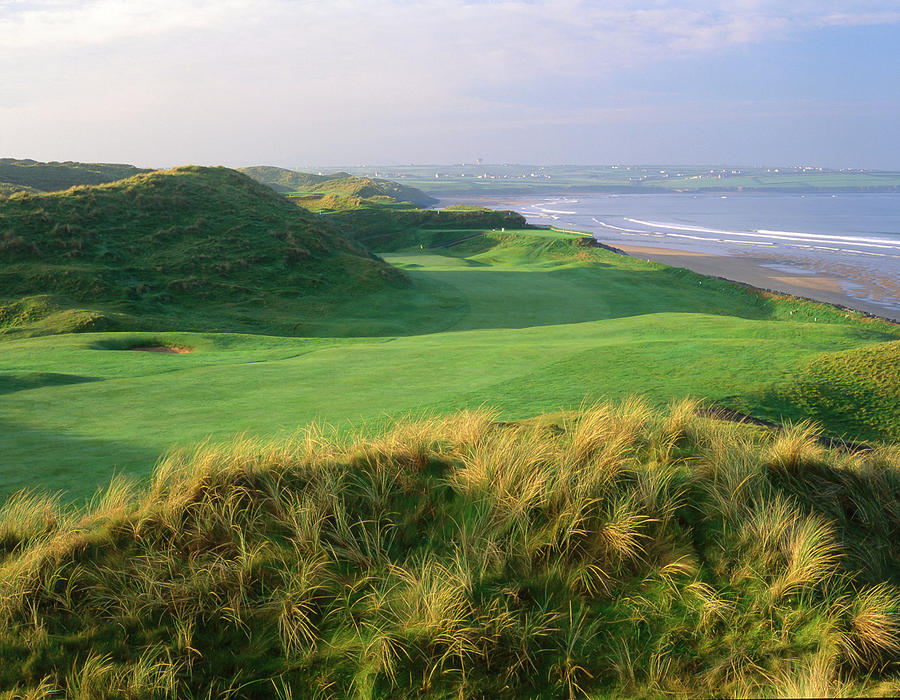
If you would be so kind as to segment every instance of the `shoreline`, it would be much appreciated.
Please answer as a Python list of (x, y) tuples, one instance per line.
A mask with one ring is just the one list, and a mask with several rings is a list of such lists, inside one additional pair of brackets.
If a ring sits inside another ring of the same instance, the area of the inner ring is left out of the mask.
[(770, 293), (783, 294), (814, 302), (828, 304), (845, 310), (861, 312), (868, 316), (892, 323), (900, 323), (900, 319), (886, 315), (886, 311), (876, 305), (857, 299), (840, 288), (841, 279), (819, 275), (807, 275), (786, 276), (777, 269), (767, 268), (759, 259), (666, 249), (662, 248), (606, 243), (595, 237), (599, 246), (633, 257), (642, 258), (674, 267), (686, 268), (696, 273), (742, 285)]
[[(825, 250), (815, 250), (809, 245), (753, 245), (732, 239), (723, 245), (713, 246), (692, 234), (677, 236), (654, 233), (653, 229), (632, 231), (628, 224), (611, 231), (583, 222), (578, 224), (559, 221), (549, 225), (565, 228), (575, 228), (592, 236), (599, 245), (629, 255), (749, 286), (764, 291), (783, 294), (859, 312), (894, 323), (900, 323), (900, 278), (892, 274), (892, 269), (858, 256), (847, 258), (833, 256)], [(523, 196), (493, 196), (480, 198), (478, 203), (493, 208), (508, 208), (516, 210), (528, 219), (533, 217), (521, 210), (541, 206), (534, 203), (548, 197), (539, 195), (527, 200)], [(532, 220), (528, 224), (545, 226), (545, 222)]]

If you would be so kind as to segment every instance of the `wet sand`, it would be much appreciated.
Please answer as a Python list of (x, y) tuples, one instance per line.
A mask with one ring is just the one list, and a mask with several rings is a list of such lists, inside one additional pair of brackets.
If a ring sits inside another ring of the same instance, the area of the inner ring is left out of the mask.
[[(612, 241), (611, 245), (631, 255), (673, 266), (686, 268), (698, 273), (745, 283), (760, 288), (813, 299), (861, 311), (892, 320), (898, 320), (892, 310), (860, 298), (849, 292), (869, 288), (872, 282), (863, 271), (853, 268), (842, 270), (840, 276), (820, 272), (790, 261), (786, 265), (783, 258), (739, 256), (666, 249), (657, 247), (635, 246)], [(785, 269), (797, 268), (798, 274), (785, 274)]]

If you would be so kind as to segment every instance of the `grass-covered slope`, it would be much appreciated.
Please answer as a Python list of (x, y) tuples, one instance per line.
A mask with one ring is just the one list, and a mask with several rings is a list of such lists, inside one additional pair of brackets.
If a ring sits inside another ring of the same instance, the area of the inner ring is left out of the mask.
[(796, 415), (806, 415), (829, 424), (833, 430), (862, 439), (884, 440), (897, 438), (900, 433), (900, 340), (838, 352), (824, 353), (814, 357), (802, 367), (793, 380), (770, 391), (765, 400), (774, 410), (791, 411)]
[(369, 203), (408, 202), (416, 206), (426, 207), (438, 202), (433, 197), (418, 189), (387, 179), (371, 177), (356, 177), (342, 171), (325, 175), (298, 172), (272, 166), (254, 166), (238, 169), (245, 174), (283, 193), (292, 193), (297, 204), (313, 210), (338, 210), (356, 207)]
[(240, 172), (281, 192), (293, 192), (307, 189), (331, 179), (338, 179), (352, 177), (348, 172), (338, 172), (326, 175), (300, 172), (274, 166), (250, 166), (236, 169)]
[(408, 202), (416, 206), (428, 206), (437, 202), (437, 200), (418, 189), (403, 185), (394, 181), (378, 178), (358, 178), (350, 176), (341, 178), (331, 178), (315, 186), (312, 190), (313, 194), (322, 193), (362, 199), (372, 199), (383, 198), (396, 202)]
[(356, 206), (325, 213), (326, 218), (346, 236), (361, 243), (370, 249), (382, 252), (390, 252), (417, 247), (446, 247), (466, 237), (478, 237), (483, 233), (497, 233), (504, 229), (523, 229), (527, 226), (525, 218), (517, 212), (485, 209), (473, 210), (447, 209), (441, 210), (383, 206)]
[(0, 202), (0, 334), (13, 334), (139, 328), (246, 330), (291, 334), (304, 319), (321, 317), (321, 304), (406, 283), (401, 274), (335, 232), (328, 224), (247, 177), (226, 168), (184, 167), (145, 174), (110, 184), (39, 195), (19, 194)]
[(856, 455), (824, 449), (808, 426), (768, 433), (698, 417), (694, 402), (682, 402), (659, 414), (632, 400), (520, 424), (500, 423), (488, 410), (402, 423), (373, 439), (340, 441), (312, 428), (289, 442), (206, 447), (167, 458), (146, 490), (137, 491), (119, 479), (85, 511), (65, 510), (55, 499), (30, 493), (13, 498), (0, 512), (0, 687), (9, 698), (98, 697), (454, 698), (459, 697), (844, 697), (900, 693), (900, 518), (900, 453), (895, 445)]
[(17, 191), (41, 191), (46, 192), (62, 190), (78, 185), (97, 185), (123, 179), (149, 171), (131, 165), (121, 164), (65, 162), (51, 162), (47, 163), (24, 159), (0, 158), (0, 196), (11, 194)]

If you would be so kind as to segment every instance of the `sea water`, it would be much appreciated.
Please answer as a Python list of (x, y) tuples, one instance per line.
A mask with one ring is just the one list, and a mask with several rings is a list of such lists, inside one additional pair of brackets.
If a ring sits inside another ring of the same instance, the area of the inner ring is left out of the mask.
[(702, 194), (676, 194), (598, 195), (537, 199), (517, 209), (531, 222), (594, 232), (599, 238), (649, 244), (679, 249), (712, 252), (724, 246), (730, 253), (735, 248), (778, 248), (809, 249), (900, 260), (900, 193), (800, 194), (762, 193)]
[(479, 202), (497, 208), (511, 208), (523, 214), (529, 223), (590, 232), (602, 243), (694, 253), (704, 253), (748, 258), (748, 262), (797, 274), (828, 275), (841, 281), (846, 292), (873, 310), (897, 319), (900, 308), (900, 193), (826, 193), (806, 194), (780, 193), (737, 193), (607, 194), (516, 197), (514, 206), (508, 202), (513, 197), (479, 198)]

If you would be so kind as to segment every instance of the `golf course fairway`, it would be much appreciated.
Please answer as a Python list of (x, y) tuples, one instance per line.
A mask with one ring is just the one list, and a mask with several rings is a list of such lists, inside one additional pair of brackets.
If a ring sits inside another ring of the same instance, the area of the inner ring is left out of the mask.
[[(332, 337), (285, 337), (245, 334), (154, 332), (68, 334), (10, 340), (0, 345), (0, 497), (27, 487), (63, 491), (67, 500), (87, 498), (117, 473), (143, 478), (166, 451), (208, 439), (221, 442), (239, 434), (269, 437), (290, 434), (314, 420), (342, 431), (367, 430), (404, 414), (440, 414), (485, 405), (499, 409), (504, 419), (521, 419), (544, 412), (575, 409), (585, 401), (638, 394), (657, 406), (689, 394), (763, 417), (793, 419), (805, 417), (780, 405), (776, 416), (764, 403), (771, 387), (786, 386), (816, 355), (887, 343), (900, 337), (896, 326), (810, 302), (772, 295), (592, 247), (578, 235), (528, 230), (477, 235), (454, 231), (459, 244), (384, 253), (381, 257), (410, 276), (411, 287), (347, 299), (324, 328), (336, 329)], [(192, 350), (184, 353), (130, 351), (130, 347), (175, 346)], [(868, 436), (865, 416), (859, 416), (857, 435)]]

